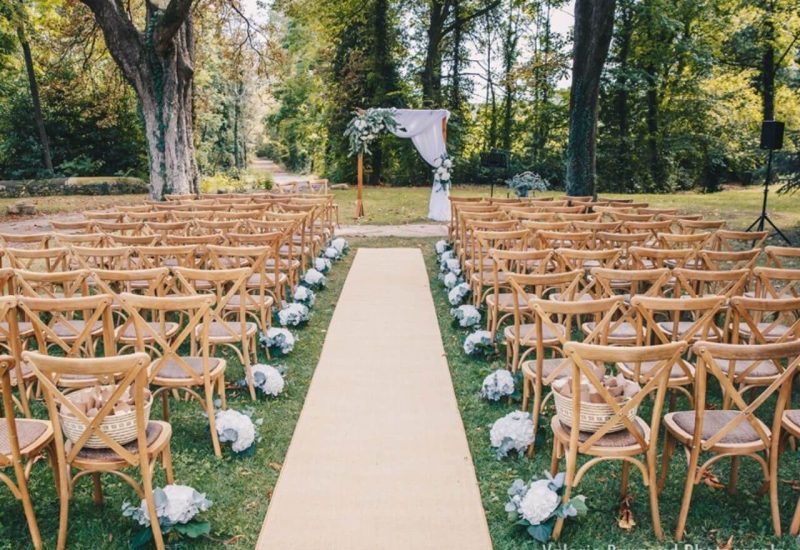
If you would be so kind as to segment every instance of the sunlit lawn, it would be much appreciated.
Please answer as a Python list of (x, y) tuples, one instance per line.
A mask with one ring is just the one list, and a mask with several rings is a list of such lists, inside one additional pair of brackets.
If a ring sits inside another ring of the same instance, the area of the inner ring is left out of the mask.
[(141, 204), (146, 197), (142, 194), (133, 194), (131, 195), (94, 195), (90, 196), (82, 195), (59, 195), (43, 197), (0, 198), (0, 220), (7, 221), (12, 221), (19, 218), (6, 216), (6, 207), (21, 202), (35, 204), (41, 214), (48, 215), (78, 212), (95, 209), (109, 209), (113, 207)]

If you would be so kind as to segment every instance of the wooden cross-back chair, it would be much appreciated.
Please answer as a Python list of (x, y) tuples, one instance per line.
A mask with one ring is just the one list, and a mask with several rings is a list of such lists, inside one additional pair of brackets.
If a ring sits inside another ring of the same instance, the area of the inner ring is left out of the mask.
[(458, 228), (454, 242), (454, 247), (459, 257), (463, 260), (471, 250), (472, 239), (471, 235), (473, 227), (494, 222), (505, 222), (514, 221), (514, 224), (508, 223), (502, 227), (486, 227), (500, 230), (503, 229), (512, 229), (516, 227), (516, 221), (510, 220), (506, 214), (495, 206), (490, 206), (488, 211), (459, 211), (458, 220)]
[(117, 234), (106, 234), (106, 241), (110, 247), (115, 247), (130, 246), (134, 247), (143, 246), (156, 246), (160, 241), (160, 236), (156, 234), (126, 235)]
[(308, 266), (313, 266), (313, 258), (317, 255), (310, 239), (310, 234), (308, 230), (308, 219), (306, 215), (302, 213), (280, 212), (267, 212), (265, 215), (265, 221), (280, 221), (285, 222), (289, 221), (295, 224), (292, 231), (286, 234), (286, 239), (282, 246), (281, 254), (285, 257), (293, 256), (299, 259), (303, 267)]
[[(705, 472), (716, 463), (727, 457), (732, 458), (728, 490), (734, 493), (738, 479), (738, 463), (743, 456), (755, 460), (762, 469), (764, 480), (763, 493), (771, 483), (768, 455), (773, 445), (773, 433), (779, 433), (782, 416), (791, 395), (793, 379), (800, 363), (800, 341), (751, 346), (706, 342), (694, 343), (693, 352), (698, 357), (694, 396), (694, 410), (669, 413), (665, 416), (666, 438), (664, 446), (661, 484), (675, 446), (680, 443), (687, 451), (689, 468), (675, 534), (676, 540), (682, 540), (691, 503), (694, 486), (703, 480)], [(766, 360), (782, 367), (780, 373), (767, 385), (758, 388), (748, 387), (744, 389), (735, 385), (731, 370), (722, 368), (720, 361), (727, 365), (733, 362), (759, 363)], [(731, 408), (723, 410), (707, 410), (708, 379), (716, 380), (730, 401)], [(771, 493), (771, 507), (775, 532), (780, 533), (780, 517), (778, 513), (777, 490)], [(700, 462), (701, 453), (714, 455), (704, 462)], [(771, 396), (778, 394), (773, 413)], [(748, 391), (751, 398), (746, 400), (743, 391)], [(760, 420), (758, 412), (765, 418)]]
[(595, 235), (596, 247), (601, 248), (618, 248), (622, 250), (620, 261), (620, 265), (629, 268), (633, 268), (633, 261), (629, 252), (630, 248), (644, 245), (650, 234), (646, 232), (632, 233), (599, 231)]
[[(584, 343), (607, 344), (607, 335), (614, 326), (623, 301), (621, 296), (589, 301), (573, 300), (552, 300), (533, 297), (528, 300), (528, 307), (533, 313), (536, 345), (525, 352), (520, 358), (520, 368), (523, 374), (523, 388), (522, 409), (527, 411), (532, 390), (533, 396), (532, 416), (535, 434), (538, 428), (540, 413), (549, 395), (543, 399), (543, 387), (549, 387), (555, 380), (569, 375), (569, 365), (565, 358), (563, 346), (572, 340), (581, 320), (592, 319), (593, 327), (584, 337)], [(544, 358), (548, 349), (552, 352), (552, 358)], [(535, 353), (535, 359), (527, 360), (528, 354)], [(529, 456), (533, 455), (534, 445), (529, 446)]]
[(592, 233), (587, 231), (559, 231), (539, 230), (534, 233), (534, 241), (538, 241), (538, 245), (543, 248), (551, 248), (555, 249), (562, 248), (569, 248), (577, 250), (583, 250), (588, 249), (593, 238)]
[(31, 418), (31, 412), (29, 403), (32, 393), (32, 388), (35, 377), (32, 371), (26, 369), (19, 359), (28, 339), (34, 334), (30, 323), (25, 323), (21, 330), (17, 317), (17, 307), (18, 301), (17, 296), (0, 296), (0, 347), (5, 355), (9, 356), (14, 360), (9, 369), (9, 375), (10, 385), (17, 388), (19, 397), (12, 395), (13, 400), (26, 417)]
[(85, 220), (71, 221), (64, 221), (50, 220), (49, 223), (54, 232), (73, 231), (79, 233), (89, 233), (93, 231), (93, 220), (83, 219)]
[[(596, 391), (604, 403), (610, 407), (614, 414), (593, 432), (581, 432), (579, 422), (573, 421), (571, 426), (565, 426), (557, 415), (550, 421), (554, 436), (551, 469), (553, 475), (558, 472), (560, 459), (566, 456), (565, 485), (562, 501), (566, 504), (586, 473), (598, 463), (613, 460), (622, 461), (621, 492), (624, 498), (628, 493), (629, 473), (631, 465), (638, 469), (648, 490), (650, 508), (654, 534), (659, 541), (663, 539), (659, 510), (656, 472), (658, 439), (664, 402), (668, 386), (668, 375), (685, 351), (687, 344), (682, 342), (640, 347), (618, 347), (568, 342), (563, 347), (569, 363), (573, 399), (571, 417), (577, 420), (581, 415), (582, 403), (580, 397), (582, 380), (586, 380)], [(638, 363), (646, 360), (654, 362), (649, 375), (642, 380), (640, 389), (622, 404), (611, 396), (596, 374), (596, 368), (619, 362)], [(652, 408), (649, 422), (632, 412), (643, 404), (644, 398), (651, 398)], [(558, 541), (563, 525), (564, 518), (558, 518), (552, 537)], [(591, 458), (578, 468), (578, 455), (585, 455)]]
[(79, 268), (90, 269), (125, 270), (134, 268), (132, 259), (133, 249), (127, 246), (117, 247), (98, 248), (90, 247), (73, 246), (69, 248), (71, 256), (71, 263)]
[[(257, 323), (260, 332), (264, 333), (270, 328), (272, 308), (276, 301), (274, 291), (267, 283), (269, 279), (264, 275), (252, 280), (252, 275), (265, 273), (281, 263), (278, 258), (276, 263), (275, 251), (273, 247), (239, 246), (210, 246), (208, 250), (209, 254), (209, 263), (213, 269), (227, 269), (243, 267), (249, 267), (251, 274), (248, 278), (253, 284), (245, 284), (243, 296), (232, 296), (225, 307), (232, 314), (238, 311), (241, 306), (244, 310), (244, 314)], [(268, 261), (272, 263), (268, 268)], [(275, 271), (271, 272), (275, 278)]]
[(769, 235), (769, 231), (737, 231), (721, 229), (715, 231), (710, 241), (710, 248), (717, 250), (728, 251), (759, 249), (762, 247)]
[(669, 233), (658, 233), (658, 240), (661, 248), (668, 250), (682, 250), (686, 249), (694, 251), (695, 257), (703, 247), (709, 242), (712, 237), (712, 232), (701, 232), (689, 234)]
[[(85, 476), (92, 476), (94, 483), (94, 501), (97, 506), (103, 502), (101, 474), (110, 474), (126, 482), (146, 504), (150, 518), (157, 517), (153, 482), (155, 463), (160, 460), (165, 471), (167, 484), (174, 483), (170, 447), (172, 431), (169, 422), (145, 421), (145, 391), (148, 385), (147, 370), (150, 360), (148, 354), (142, 353), (105, 358), (69, 358), (51, 357), (37, 353), (25, 352), (23, 359), (34, 371), (42, 388), (55, 435), (54, 443), (58, 474), (56, 478), (60, 499), (59, 527), (57, 548), (65, 549), (67, 540), (69, 504), (78, 481)], [(81, 375), (90, 375), (98, 379), (116, 380), (110, 396), (94, 417), (89, 417), (73, 403), (69, 395), (60, 389), (58, 381)], [(114, 413), (114, 406), (126, 392), (130, 395), (136, 420), (136, 438), (125, 446), (118, 443), (101, 429), (103, 422)], [(83, 433), (73, 442), (66, 442), (63, 435), (60, 414), (66, 411), (83, 426)], [(163, 550), (164, 542), (158, 521), (152, 521), (151, 526), (156, 547)], [(106, 448), (98, 449), (87, 446), (90, 438), (99, 440)], [(131, 468), (139, 469), (141, 484), (126, 470)]]
[[(492, 259), (492, 289), (486, 293), (484, 299), (487, 306), (487, 328), (492, 334), (496, 333), (499, 326), (508, 318), (513, 316), (515, 307), (527, 308), (527, 298), (513, 291), (508, 280), (508, 274), (521, 274), (544, 273), (550, 270), (553, 265), (554, 250), (550, 249), (538, 249), (512, 250), (494, 249), (489, 252)], [(516, 306), (513, 303), (515, 299), (523, 301)]]
[(192, 224), (190, 220), (180, 221), (173, 221), (169, 222), (152, 220), (146, 222), (145, 227), (148, 232), (157, 235), (163, 240), (170, 235), (187, 235), (191, 232)]
[(216, 300), (210, 311), (210, 320), (207, 326), (196, 326), (191, 355), (196, 355), (196, 343), (202, 336), (202, 331), (207, 331), (212, 355), (220, 345), (226, 347), (234, 352), (243, 366), (251, 399), (256, 399), (252, 370), (252, 364), (257, 363), (257, 346), (258, 324), (248, 321), (245, 305), (248, 298), (246, 282), (254, 271), (248, 267), (237, 268), (204, 270), (181, 268), (173, 268), (175, 279), (175, 290), (179, 293), (185, 295), (212, 294)]
[(69, 250), (65, 247), (60, 247), (41, 249), (32, 249), (10, 248), (4, 248), (4, 253), (10, 268), (32, 271), (39, 271), (52, 272), (69, 270)]
[(555, 258), (558, 263), (559, 269), (563, 271), (582, 271), (587, 274), (592, 268), (599, 267), (609, 269), (613, 269), (617, 267), (622, 251), (623, 250), (617, 248), (591, 249), (559, 248), (555, 250)]
[(578, 222), (600, 222), (602, 217), (602, 213), (596, 212), (598, 213), (556, 213), (557, 218), (563, 221)]
[(666, 215), (677, 215), (680, 209), (674, 208), (661, 208), (651, 207), (647, 206), (649, 207), (637, 208), (636, 211), (641, 214), (656, 214), (657, 216)]
[(766, 257), (766, 267), (779, 268), (800, 268), (800, 247), (790, 247), (768, 246), (764, 248)]
[(742, 296), (731, 299), (732, 321), (732, 329), (731, 342), (740, 344), (757, 345), (800, 339), (800, 297), (770, 298), (754, 298)]
[[(53, 427), (50, 421), (29, 419), (17, 419), (15, 415), (12, 388), (11, 372), (17, 370), (18, 359), (4, 354), (0, 359), (0, 395), (2, 399), (2, 417), (0, 417), (0, 483), (9, 488), (15, 499), (21, 501), (23, 510), (34, 548), (40, 550), (43, 546), (28, 484), (33, 464), (46, 449), (52, 461), (55, 457), (52, 447), (53, 439)], [(10, 514), (3, 512), (3, 521), (11, 521)], [(4, 472), (13, 469), (13, 477)]]
[[(71, 357), (83, 356), (92, 358), (97, 352), (97, 345), (102, 343), (104, 354), (108, 356), (116, 354), (111, 306), (114, 297), (105, 293), (89, 296), (83, 296), (60, 298), (48, 298), (21, 296), (18, 303), (20, 311), (32, 327), (37, 349), (40, 353), (56, 354)], [(63, 381), (63, 386), (80, 387), (94, 383), (94, 379), (89, 377)]]
[[(207, 294), (159, 297), (123, 293), (118, 296), (122, 306), (133, 321), (136, 335), (136, 352), (149, 351), (152, 361), (148, 369), (148, 377), (150, 384), (157, 387), (153, 396), (161, 395), (164, 420), (169, 421), (169, 406), (168, 393), (173, 390), (182, 391), (196, 400), (208, 417), (214, 454), (221, 458), (221, 449), (216, 429), (214, 401), (216, 392), (220, 397), (222, 409), (226, 409), (225, 385), (224, 374), (227, 365), (224, 359), (210, 356), (209, 330), (211, 311), (216, 299), (214, 295)], [(153, 316), (159, 321), (177, 313), (185, 314), (186, 320), (177, 334), (171, 335), (166, 332), (164, 323), (148, 323), (146, 317)], [(187, 344), (190, 349), (188, 354), (182, 350)], [(204, 391), (202, 396), (198, 391), (199, 387)]]
[(55, 245), (61, 247), (82, 246), (87, 247), (102, 247), (107, 245), (105, 233), (99, 232), (92, 232), (90, 233), (54, 233), (52, 236)]
[(600, 232), (615, 232), (619, 230), (623, 222), (609, 221), (572, 221), (572, 227), (574, 231), (584, 232), (589, 231), (592, 235), (588, 248), (595, 249), (603, 248), (598, 240), (597, 235)]
[(750, 270), (754, 267), (760, 254), (760, 249), (755, 248), (750, 250), (732, 251), (722, 251), (701, 249), (698, 254), (698, 267), (714, 271), (746, 269)]
[(723, 296), (729, 299), (743, 294), (749, 281), (751, 271), (747, 269), (720, 271), (703, 270), (680, 268), (674, 268), (673, 273), (675, 284), (673, 292), (674, 297), (687, 296), (694, 298), (711, 295)]
[(41, 248), (48, 248), (51, 238), (51, 233), (18, 234), (0, 233), (0, 243), (4, 247)]
[(77, 269), (70, 271), (42, 272), (18, 269), (14, 271), (15, 292), (19, 295), (30, 297), (55, 299), (67, 297), (86, 296), (90, 294), (88, 281), (90, 274), (89, 269)]
[(791, 297), (800, 297), (800, 269), (788, 269), (760, 267), (753, 268), (753, 274), (755, 281), (755, 296), (761, 298), (775, 299)]
[(723, 220), (714, 220), (694, 219), (690, 219), (683, 217), (675, 221), (680, 229), (681, 232), (685, 234), (692, 234), (700, 232), (706, 232), (719, 230), (724, 228), (727, 223)]
[(610, 212), (611, 218), (617, 221), (629, 222), (633, 221), (638, 222), (645, 222), (654, 221), (657, 215), (653, 214), (640, 214), (628, 209), (625, 211), (614, 211)]
[[(770, 450), (770, 499), (774, 506), (778, 501), (778, 483), (779, 479), (778, 470), (778, 463), (783, 446), (782, 445), (782, 436), (790, 436), (796, 439), (800, 437), (800, 409), (795, 407), (790, 409), (791, 403), (787, 403), (787, 409), (782, 412), (780, 425), (775, 424), (772, 441), (772, 446)], [(800, 534), (800, 497), (798, 500), (791, 522), (789, 530), (790, 535), (797, 536)], [(773, 507), (773, 517), (775, 522), (776, 531), (776, 535), (781, 536), (779, 516), (779, 509), (777, 512)], [(776, 516), (779, 520), (775, 521)]]
[(192, 222), (201, 220), (208, 221), (213, 221), (217, 213), (213, 211), (195, 210), (174, 210), (170, 212), (171, 222)]
[(137, 221), (128, 222), (108, 221), (95, 221), (93, 225), (95, 231), (102, 233), (129, 236), (140, 236), (145, 230), (145, 226), (143, 222)]
[(690, 248), (681, 248), (677, 249), (667, 248), (656, 248), (633, 246), (628, 249), (631, 259), (631, 264), (634, 269), (649, 269), (666, 267), (671, 268), (680, 268), (694, 265), (694, 260), (697, 256), (697, 251)]
[[(531, 297), (549, 299), (550, 295), (557, 293), (562, 301), (571, 301), (579, 289), (584, 274), (577, 272), (512, 274), (507, 274), (508, 281), (516, 295), (516, 299), (512, 300), (514, 324), (503, 328), (503, 339), (506, 346), (506, 365), (512, 372), (516, 372), (520, 364), (522, 348), (535, 348), (538, 342), (533, 314), (528, 305)], [(555, 345), (559, 342), (557, 335), (546, 331), (542, 336), (543, 340), (542, 345)]]
[(182, 245), (178, 246), (140, 246), (135, 248), (136, 262), (137, 267), (141, 269), (147, 269), (165, 267), (195, 267), (197, 260), (197, 246), (193, 245)]
[(495, 287), (495, 275), (499, 278), (499, 282), (505, 282), (503, 273), (494, 269), (495, 263), (492, 254), (492, 250), (523, 251), (528, 247), (530, 233), (525, 229), (515, 229), (498, 231), (488, 230), (478, 230), (474, 232), (473, 237), (476, 241), (475, 254), (469, 262), (467, 280), (472, 290), (474, 306), (480, 307), (486, 297)]
[(630, 233), (640, 233), (645, 232), (650, 234), (644, 245), (650, 247), (657, 247), (659, 244), (659, 233), (671, 233), (672, 221), (667, 221), (655, 220), (653, 221), (626, 221), (622, 222), (621, 230)]

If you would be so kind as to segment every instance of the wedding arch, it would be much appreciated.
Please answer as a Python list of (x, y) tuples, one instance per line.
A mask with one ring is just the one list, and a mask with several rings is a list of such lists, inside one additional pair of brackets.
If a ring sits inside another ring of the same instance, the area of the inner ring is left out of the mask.
[(437, 221), (450, 221), (449, 193), (451, 178), (452, 161), (448, 158), (446, 146), (447, 123), (451, 112), (443, 109), (432, 110), (381, 108), (373, 108), (363, 111), (358, 111), (347, 127), (345, 132), (350, 144), (350, 155), (357, 155), (357, 187), (356, 218), (364, 216), (363, 197), (363, 160), (365, 154), (370, 154), (369, 146), (382, 132), (387, 131), (398, 137), (410, 139), (422, 158), (433, 167), (434, 180), (429, 205), (428, 218)]

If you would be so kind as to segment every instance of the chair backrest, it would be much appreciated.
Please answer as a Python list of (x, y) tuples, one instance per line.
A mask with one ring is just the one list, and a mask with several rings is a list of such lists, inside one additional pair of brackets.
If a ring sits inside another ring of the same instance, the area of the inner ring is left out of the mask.
[(706, 269), (719, 271), (724, 270), (753, 269), (760, 254), (760, 249), (755, 248), (750, 250), (730, 251), (725, 251), (701, 249), (699, 252), (700, 265)]
[(61, 247), (37, 249), (10, 248), (4, 250), (9, 266), (15, 269), (19, 269), (31, 271), (45, 271), (50, 272), (61, 271), (65, 271), (69, 269), (69, 250), (65, 247)]
[(756, 297), (774, 299), (792, 297), (800, 297), (800, 269), (794, 269), (758, 267), (753, 269), (753, 274), (756, 281), (755, 293)]
[(740, 295), (744, 292), (750, 277), (750, 269), (745, 269), (726, 271), (697, 270), (682, 268), (675, 268), (672, 273), (676, 280), (675, 291), (675, 296), (682, 295), (693, 297), (700, 297), (710, 295), (720, 295), (729, 298)]
[[(210, 370), (209, 327), (211, 319), (211, 311), (216, 301), (216, 297), (211, 294), (162, 297), (142, 296), (123, 292), (119, 297), (120, 302), (133, 323), (136, 336), (135, 351), (148, 351), (155, 359), (149, 373), (149, 380), (155, 379), (166, 365), (175, 365), (182, 371), (187, 382), (198, 385), (208, 378)], [(185, 343), (190, 342), (194, 337), (199, 346), (199, 350), (202, 366), (201, 373), (194, 370), (180, 350)], [(175, 313), (184, 314), (187, 320), (178, 333), (173, 336), (168, 334), (166, 322), (167, 316)], [(142, 314), (152, 315), (156, 322), (148, 323)], [(199, 335), (195, 335), (199, 326)], [(145, 345), (145, 337), (149, 341)]]
[(24, 248), (26, 247), (33, 248), (47, 248), (51, 237), (51, 233), (18, 234), (0, 233), (0, 243), (5, 247), (14, 247), (20, 245)]
[(535, 232), (535, 237), (543, 248), (559, 248), (588, 249), (593, 237), (592, 232), (558, 231), (545, 231), (541, 230)]
[[(779, 433), (780, 420), (792, 391), (792, 383), (800, 363), (800, 341), (748, 346), (700, 341), (693, 345), (693, 352), (698, 357), (694, 387), (695, 427), (692, 444), (703, 451), (711, 449), (718, 444), (739, 426), (748, 426), (756, 434), (766, 448), (771, 446), (771, 433)], [(718, 381), (725, 396), (736, 413), (725, 419), (724, 424), (709, 437), (703, 437), (709, 375)], [(742, 377), (735, 365), (738, 361), (748, 366), (744, 370), (748, 372), (764, 362), (771, 362), (779, 374), (767, 386), (736, 385), (736, 377)], [(771, 419), (772, 429), (765, 430), (757, 414), (767, 402), (775, 392), (780, 392)], [(748, 391), (748, 399), (743, 395)]]
[[(604, 404), (608, 405), (614, 413), (609, 419), (583, 441), (580, 441), (580, 425), (578, 421), (573, 422), (570, 431), (570, 448), (585, 454), (603, 437), (621, 423), (635, 440), (642, 450), (654, 457), (657, 450), (657, 441), (670, 372), (680, 360), (687, 347), (687, 343), (681, 342), (650, 346), (620, 347), (568, 342), (564, 346), (564, 351), (569, 360), (571, 368), (572, 402), (572, 419), (581, 418), (581, 384), (585, 379), (594, 388)], [(607, 364), (623, 363), (630, 364), (640, 364), (645, 361), (654, 363), (645, 376), (638, 378), (644, 385), (623, 404), (610, 394), (596, 373), (596, 367), (600, 366), (605, 370)], [(651, 417), (649, 424), (650, 438), (645, 437), (643, 431), (628, 417), (630, 412), (641, 405), (643, 400), (653, 394)]]
[(140, 246), (135, 249), (139, 267), (145, 269), (165, 267), (195, 267), (197, 260), (197, 247), (194, 245), (183, 245), (179, 246)]
[[(0, 423), (5, 423), (4, 438), (9, 448), (10, 459), (4, 452), (0, 454), (0, 470), (17, 465), (21, 465), (22, 462), (17, 431), (17, 424), (15, 419), (14, 402), (11, 386), (11, 379), (10, 374), (12, 370), (17, 362), (14, 358), (8, 355), (2, 355), (0, 358), (0, 395), (2, 398), (2, 418), (0, 418)], [(19, 371), (15, 372), (18, 376)]]
[(777, 268), (800, 268), (800, 247), (790, 247), (768, 246), (764, 248), (767, 260), (766, 266)]
[(568, 271), (576, 270), (581, 271), (586, 271), (592, 268), (597, 267), (612, 269), (616, 267), (621, 255), (622, 250), (617, 248), (597, 249), (585, 249), (559, 248), (555, 250), (556, 259), (561, 270)]
[(682, 218), (675, 220), (683, 233), (687, 234), (691, 234), (699, 232), (715, 231), (724, 228), (727, 223), (723, 220), (706, 220), (700, 219), (694, 220), (685, 218)]
[(631, 264), (636, 269), (645, 269), (665, 267), (673, 268), (678, 267), (684, 267), (694, 259), (697, 255), (697, 251), (692, 248), (655, 248), (634, 246), (629, 248), (629, 252), (632, 260)]
[(715, 232), (711, 241), (711, 248), (718, 250), (728, 251), (758, 249), (762, 247), (769, 235), (769, 231), (737, 231), (720, 229)]
[[(145, 391), (147, 387), (147, 367), (150, 362), (149, 355), (143, 353), (101, 358), (71, 358), (53, 357), (33, 352), (24, 352), (23, 359), (34, 371), (44, 394), (55, 435), (56, 452), (65, 458), (67, 464), (73, 464), (91, 438), (97, 438), (130, 466), (147, 465), (148, 461), (145, 410)], [(95, 417), (90, 417), (74, 403), (74, 393), (66, 393), (59, 388), (58, 382), (62, 377), (90, 375), (99, 380), (113, 381), (112, 389), (105, 402), (97, 411)], [(129, 396), (136, 416), (137, 452), (130, 450), (113, 439), (103, 431), (102, 426), (105, 420), (115, 413), (115, 407), (123, 396)], [(66, 444), (62, 430), (60, 414), (68, 414), (82, 425), (83, 433), (73, 442)]]
[(24, 296), (38, 298), (57, 298), (83, 296), (89, 296), (88, 279), (91, 272), (87, 269), (79, 269), (71, 271), (42, 272), (21, 270), (15, 270), (14, 281), (16, 285), (16, 293)]
[(238, 335), (226, 323), (226, 314), (237, 310), (226, 309), (232, 299), (236, 294), (240, 296), (237, 321), (241, 322), (241, 335), (245, 335), (244, 326), (246, 322), (245, 311), (246, 292), (245, 285), (247, 280), (253, 273), (252, 269), (247, 267), (228, 269), (217, 269), (211, 270), (182, 268), (178, 267), (172, 269), (175, 279), (174, 289), (180, 294), (192, 296), (209, 294), (215, 296), (215, 303), (211, 310), (211, 322), (219, 323), (222, 330), (230, 336)]
[(54, 233), (52, 237), (56, 245), (62, 247), (78, 246), (93, 247), (101, 247), (106, 245), (106, 240), (105, 233), (99, 232), (94, 232), (92, 233), (80, 233), (76, 234), (58, 233)]
[(662, 296), (670, 277), (670, 270), (666, 268), (648, 269), (640, 270), (612, 269), (597, 267), (590, 270), (591, 277), (597, 281), (596, 287), (601, 297), (608, 297), (623, 293), (632, 295)]
[(16, 381), (19, 388), (19, 402), (21, 410), (28, 416), (30, 416), (27, 391), (23, 383), (24, 379), (20, 361), (20, 357), (22, 345), (19, 335), (17, 312), (18, 299), (14, 296), (5, 296), (0, 298), (0, 348), (4, 349), (7, 356), (0, 357), (0, 369), (5, 361), (9, 363), (8, 367), (10, 371), (14, 371)]
[[(692, 342), (698, 339), (723, 339), (723, 329), (715, 325), (715, 318), (727, 299), (723, 296), (709, 296), (694, 298), (667, 298), (638, 295), (631, 298), (631, 305), (636, 310), (637, 330), (637, 345), (651, 342), (659, 344), (680, 341)], [(656, 317), (665, 319), (659, 322)]]
[(71, 256), (80, 267), (86, 269), (95, 269), (124, 270), (133, 268), (132, 259), (133, 248), (127, 246), (102, 248), (72, 246), (70, 249)]
[[(732, 343), (762, 344), (795, 340), (800, 338), (800, 297), (794, 298), (755, 298), (738, 296), (731, 299), (732, 321), (733, 326), (731, 339)], [(742, 342), (742, 332), (747, 336), (747, 342)]]

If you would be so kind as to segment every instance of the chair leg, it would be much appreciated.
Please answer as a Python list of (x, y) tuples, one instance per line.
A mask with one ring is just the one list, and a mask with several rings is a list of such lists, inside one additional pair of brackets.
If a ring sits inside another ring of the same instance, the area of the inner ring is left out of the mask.
[(558, 472), (558, 468), (560, 460), (560, 445), (558, 441), (554, 438), (551, 457), (551, 464), (550, 471), (552, 476), (555, 476)]
[(526, 411), (528, 410), (530, 395), (530, 385), (532, 382), (523, 376), (522, 382), (523, 386), (522, 391), (522, 399), (521, 410)]
[[(146, 460), (143, 461), (141, 470), (142, 474), (142, 481), (144, 497), (150, 518), (156, 518), (157, 515), (153, 490), (151, 472)], [(153, 534), (153, 538), (155, 545), (158, 550), (165, 550), (162, 532), (158, 521), (151, 521), (151, 527)]]
[(796, 536), (800, 534), (800, 499), (798, 499), (798, 503), (791, 524), (790, 529), (790, 533), (792, 536)]
[[(217, 458), (221, 458), (222, 454), (219, 440), (216, 428), (214, 409), (213, 387), (210, 381), (206, 380), (204, 383), (205, 397), (205, 408), (208, 415), (211, 436), (214, 453)], [(217, 380), (224, 380), (223, 375)], [(220, 393), (224, 396), (224, 390)]]
[(34, 547), (38, 550), (42, 548), (42, 541), (35, 513), (30, 496), (26, 479), (23, 468), (21, 464), (15, 464), (15, 474), (26, 520)]
[(532, 412), (533, 432), (534, 440), (528, 448), (527, 455), (528, 453), (528, 458), (532, 458), (534, 453), (535, 440), (538, 429), (539, 419), (542, 397), (542, 390), (541, 381), (537, 379), (531, 382), (534, 393), (534, 400)]
[(165, 473), (167, 484), (174, 484), (174, 474), (172, 461), (171, 448), (171, 443), (168, 441), (165, 447), (161, 454), (162, 458), (162, 463)]
[(678, 521), (675, 533), (675, 539), (679, 541), (683, 539), (684, 532), (689, 510), (697, 472), (699, 460), (699, 449), (692, 449), (687, 469), (684, 493), (682, 500)]
[(59, 472), (59, 528), (57, 539), (57, 550), (65, 550), (66, 544), (68, 525), (69, 503), (70, 497), (70, 484), (68, 467), (64, 462), (64, 457), (58, 456), (56, 458), (58, 464)]
[(630, 462), (623, 460), (622, 465), (622, 469), (620, 483), (620, 494), (621, 498), (625, 498), (628, 494), (630, 471)]
[(224, 376), (220, 376), (217, 380), (217, 389), (220, 396), (220, 408), (223, 410), (227, 410), (227, 402), (225, 388), (225, 381)]
[[(659, 503), (658, 499), (659, 491), (656, 481), (656, 457), (653, 453), (652, 458), (648, 455), (648, 475), (649, 481), (648, 486), (651, 512), (654, 534), (659, 541), (663, 540), (664, 536), (661, 524), (660, 516)], [(630, 465), (627, 461), (623, 464)]]
[(668, 430), (666, 432), (662, 456), (661, 472), (660, 470), (657, 486), (659, 494), (663, 491), (668, 473), (670, 461), (675, 448), (676, 441), (670, 434)]
[[(566, 462), (566, 469), (564, 493), (561, 501), (565, 504), (570, 501), (573, 482), (577, 467), (577, 448), (570, 448), (566, 450), (567, 459)], [(564, 518), (560, 516), (557, 520), (553, 530), (552, 536), (553, 540), (558, 541), (564, 524)]]
[[(780, 444), (777, 440), (773, 440), (771, 449), (769, 455), (769, 496), (771, 513), (774, 531), (777, 538), (781, 536), (781, 523), (778, 496), (778, 474), (779, 452)], [(773, 434), (773, 437), (780, 438), (780, 434)], [(800, 505), (797, 509), (800, 510)]]
[(103, 494), (102, 489), (101, 476), (100, 472), (93, 472), (92, 475), (93, 484), (94, 488), (93, 493), (93, 500), (96, 505), (101, 505), (103, 502)]
[(740, 456), (731, 456), (731, 466), (727, 491), (730, 495), (736, 494), (737, 490), (738, 476), (739, 467), (740, 463)]

